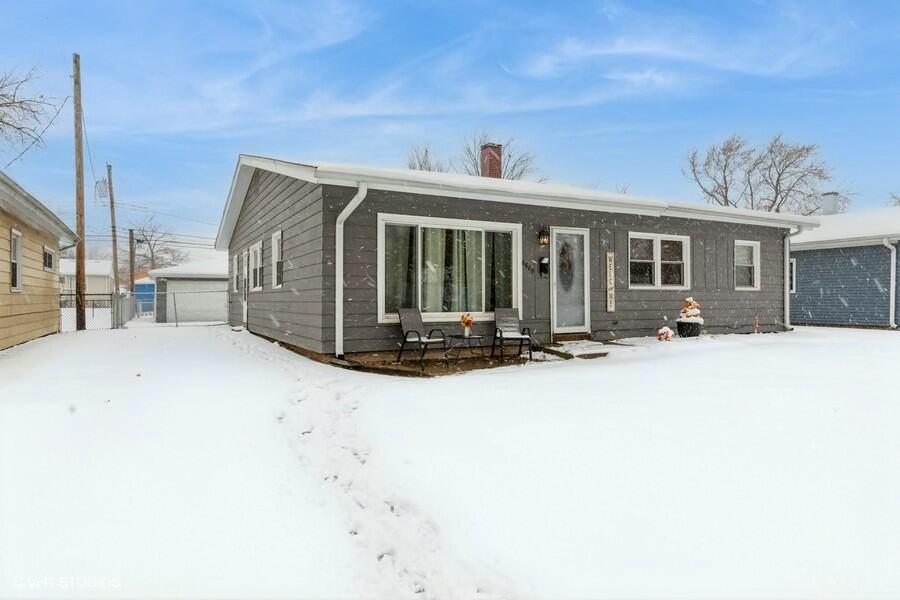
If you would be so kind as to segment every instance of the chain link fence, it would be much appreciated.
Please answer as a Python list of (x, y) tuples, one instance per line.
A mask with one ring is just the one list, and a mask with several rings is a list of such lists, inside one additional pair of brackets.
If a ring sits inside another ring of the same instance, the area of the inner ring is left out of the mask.
[[(134, 317), (134, 302), (132, 296), (125, 294), (85, 294), (85, 330), (97, 330), (121, 328)], [(77, 295), (73, 293), (61, 293), (60, 298), (60, 332), (67, 332), (77, 331)]]
[(167, 323), (179, 326), (187, 324), (202, 325), (222, 324), (227, 322), (228, 314), (228, 292), (224, 290), (195, 290), (191, 291), (178, 291), (156, 292), (151, 315), (148, 311), (141, 315), (141, 321), (151, 321), (157, 323)]

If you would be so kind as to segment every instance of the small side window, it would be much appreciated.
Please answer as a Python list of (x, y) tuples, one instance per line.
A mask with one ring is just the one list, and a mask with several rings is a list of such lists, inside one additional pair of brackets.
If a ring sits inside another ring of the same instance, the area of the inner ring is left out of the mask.
[(734, 284), (736, 290), (752, 291), (756, 291), (760, 289), (760, 244), (758, 241), (744, 241), (736, 240), (734, 246)]
[(283, 283), (283, 256), (282, 233), (281, 231), (277, 231), (272, 236), (272, 251), (273, 279), (272, 284), (273, 288), (280, 288)]
[(11, 232), (10, 261), (10, 269), (11, 273), (10, 284), (11, 289), (15, 291), (20, 291), (22, 287), (22, 242), (21, 233), (14, 229)]
[(56, 268), (56, 253), (52, 250), (44, 246), (43, 251), (43, 267), (45, 271), (54, 272)]

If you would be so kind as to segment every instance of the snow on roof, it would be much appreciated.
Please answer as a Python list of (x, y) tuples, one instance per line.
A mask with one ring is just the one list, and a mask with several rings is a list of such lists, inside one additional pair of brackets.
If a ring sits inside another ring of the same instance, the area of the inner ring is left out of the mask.
[(140, 279), (139, 279), (134, 282), (136, 284), (150, 284), (154, 283), (154, 281), (148, 277), (144, 277)]
[(792, 239), (792, 246), (796, 249), (807, 247), (834, 247), (877, 244), (886, 238), (893, 241), (900, 239), (900, 207), (886, 208), (830, 215), (820, 217), (820, 227), (814, 230), (804, 231)]
[(216, 240), (216, 248), (222, 250), (227, 248), (253, 172), (260, 169), (319, 184), (354, 186), (364, 184), (371, 189), (457, 197), (522, 204), (652, 216), (664, 216), (743, 223), (780, 227), (815, 227), (819, 221), (813, 217), (712, 206), (700, 203), (674, 202), (653, 198), (621, 194), (561, 184), (510, 180), (450, 173), (329, 163), (300, 163), (259, 156), (240, 155)]
[[(85, 259), (85, 276), (102, 276), (113, 277), (112, 264), (111, 260), (95, 259)], [(59, 264), (59, 274), (66, 276), (75, 276), (75, 259), (60, 259)]]
[(212, 259), (181, 264), (179, 265), (151, 270), (148, 274), (149, 278), (155, 280), (159, 278), (174, 279), (227, 279), (228, 273), (227, 254), (223, 253), (222, 257)]

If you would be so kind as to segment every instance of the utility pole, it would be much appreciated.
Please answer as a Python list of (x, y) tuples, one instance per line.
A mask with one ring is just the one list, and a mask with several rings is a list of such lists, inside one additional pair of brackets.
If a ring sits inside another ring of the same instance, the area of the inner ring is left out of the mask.
[(117, 241), (117, 233), (115, 208), (113, 188), (112, 171), (111, 165), (107, 162), (107, 180), (109, 196), (112, 241), (112, 262), (114, 278), (114, 285), (115, 293), (119, 294), (119, 275), (118, 264)]
[(74, 119), (75, 167), (75, 178), (76, 188), (75, 192), (76, 208), (76, 279), (75, 283), (76, 295), (76, 330), (80, 331), (86, 329), (85, 303), (85, 252), (84, 229), (84, 174), (82, 138), (83, 133), (82, 128), (83, 123), (82, 110), (80, 65), (80, 55), (73, 52), (73, 85)]
[(134, 279), (135, 265), (135, 250), (134, 229), (129, 228), (129, 269), (130, 275), (129, 280), (130, 286), (130, 290), (133, 296), (135, 289)]

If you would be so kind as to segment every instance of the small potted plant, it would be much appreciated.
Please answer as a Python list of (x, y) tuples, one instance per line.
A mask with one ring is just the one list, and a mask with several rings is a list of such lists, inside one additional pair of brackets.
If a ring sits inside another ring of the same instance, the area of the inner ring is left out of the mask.
[(684, 302), (679, 317), (676, 322), (679, 337), (696, 337), (700, 335), (701, 327), (704, 323), (699, 304), (691, 297), (687, 297)]
[(472, 316), (468, 312), (462, 314), (459, 320), (460, 324), (463, 329), (463, 333), (464, 337), (468, 338), (471, 334), (471, 330), (474, 320)]

